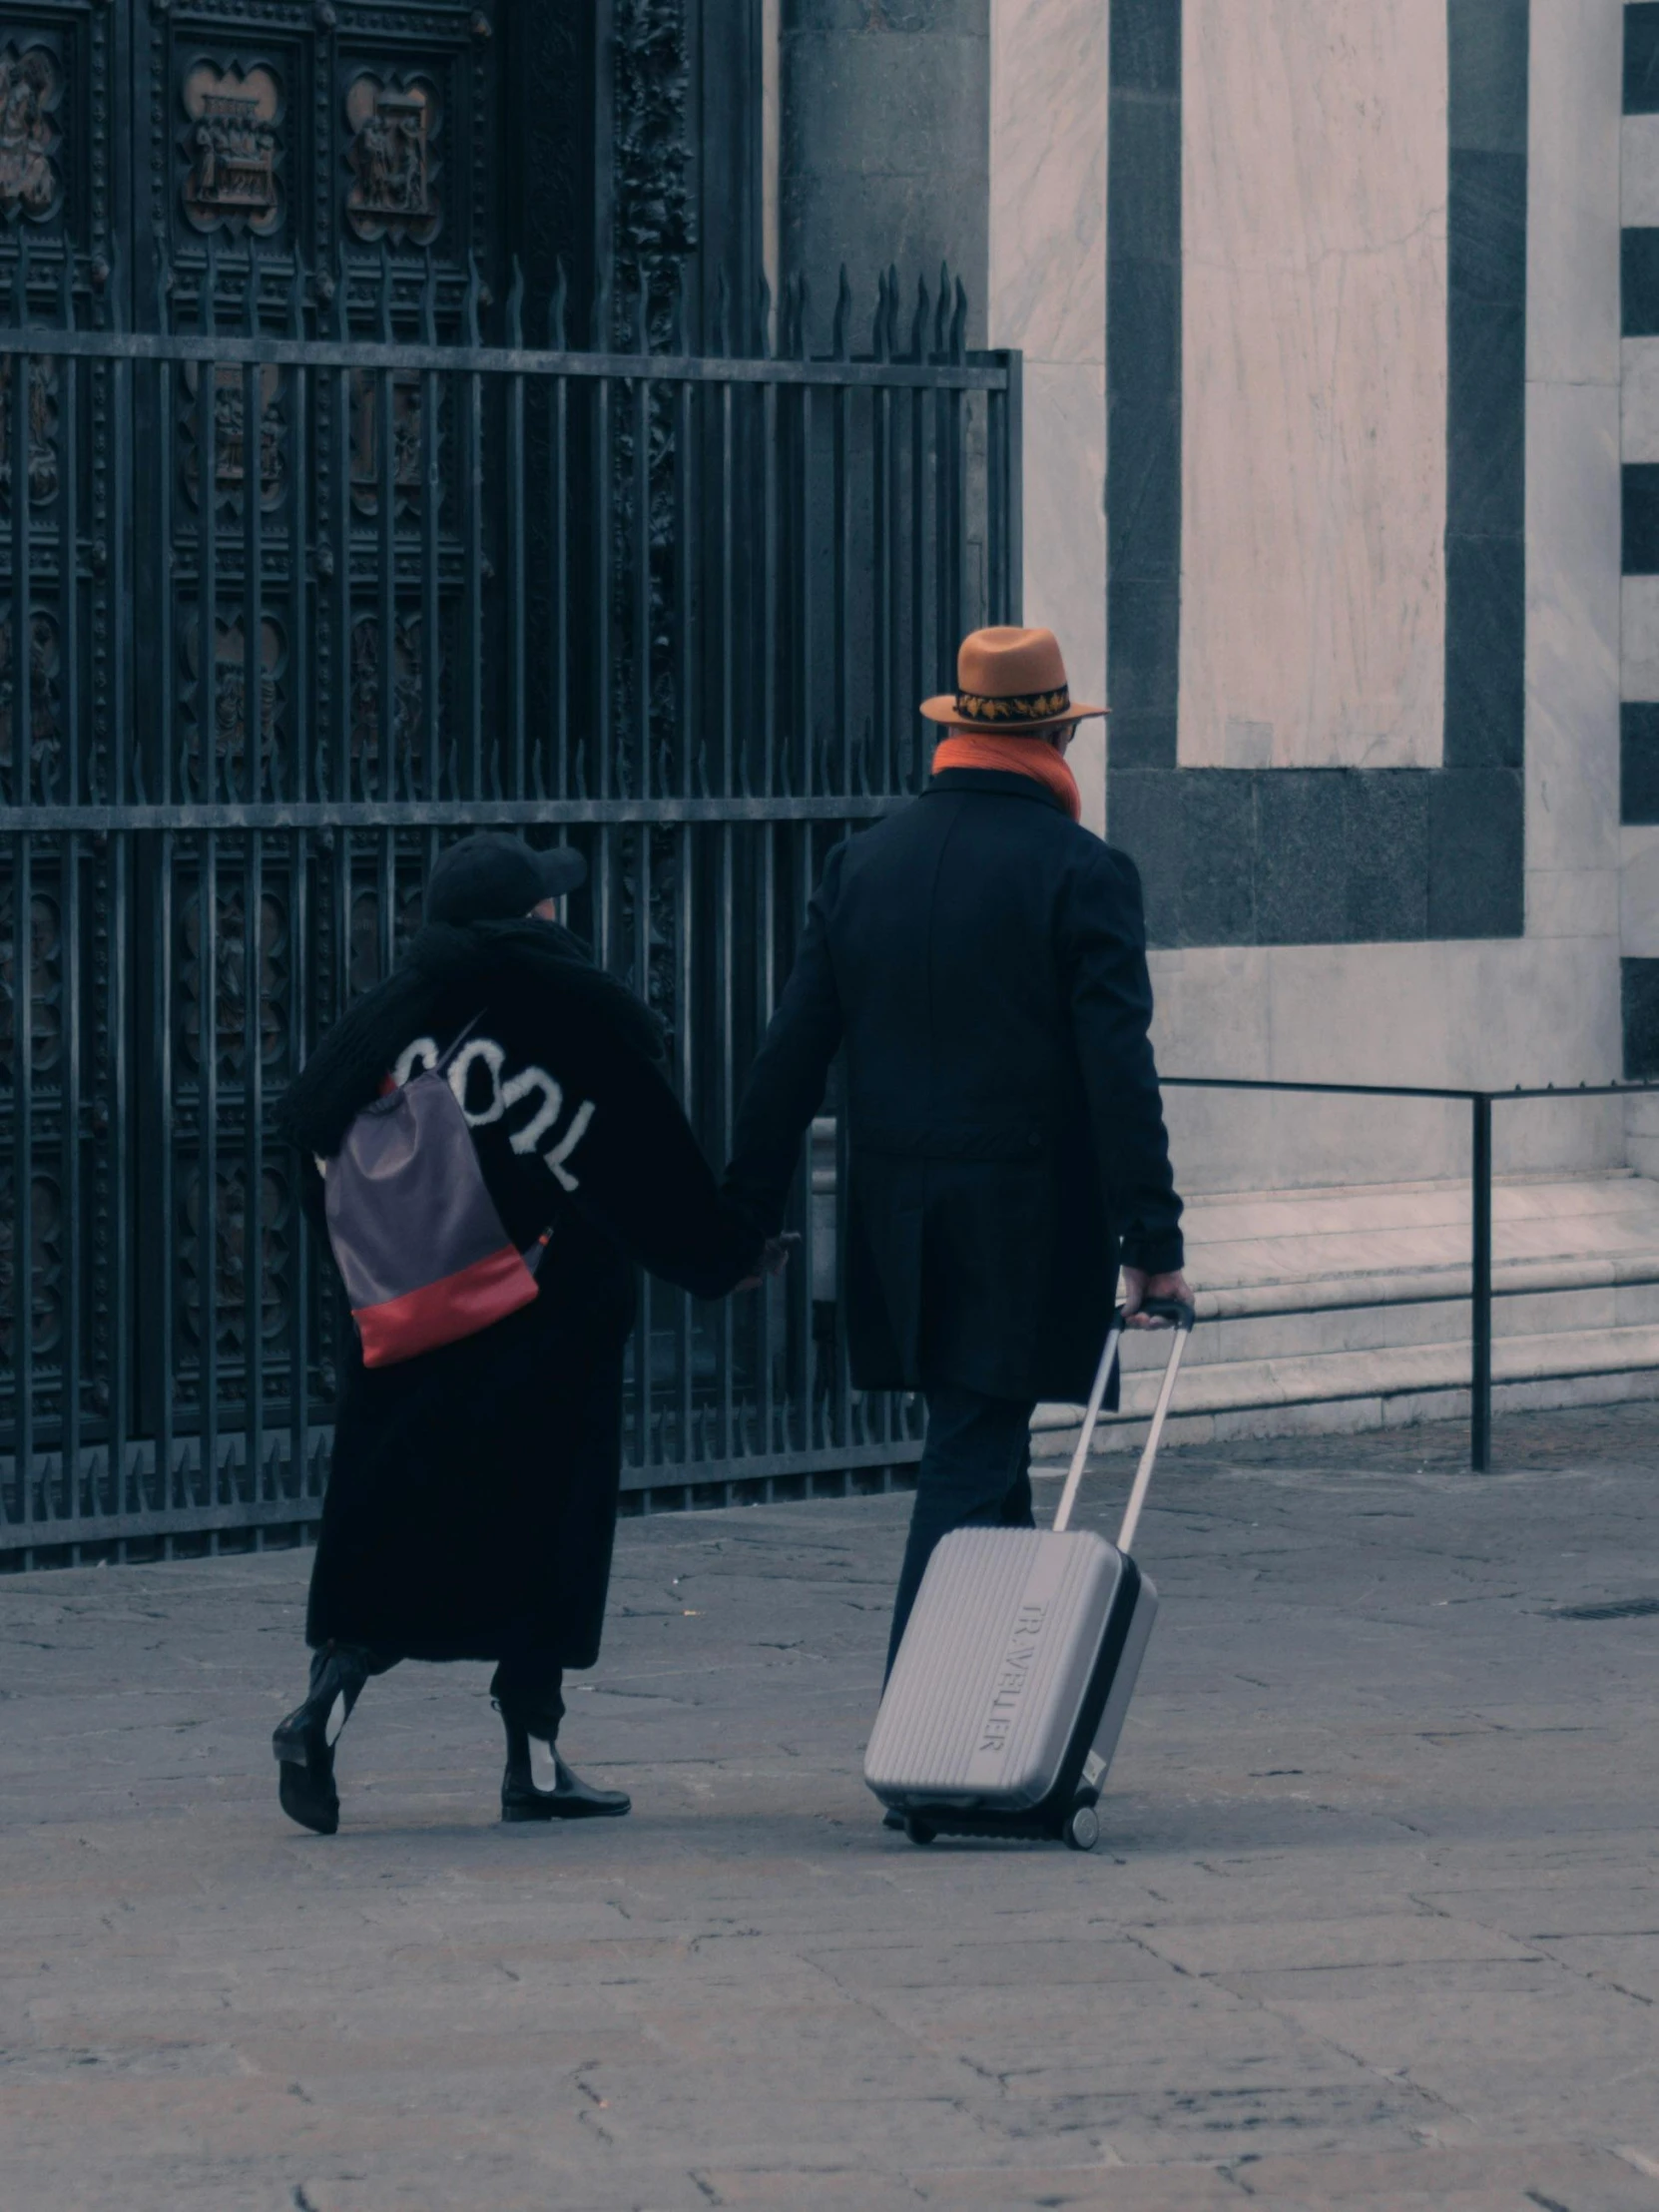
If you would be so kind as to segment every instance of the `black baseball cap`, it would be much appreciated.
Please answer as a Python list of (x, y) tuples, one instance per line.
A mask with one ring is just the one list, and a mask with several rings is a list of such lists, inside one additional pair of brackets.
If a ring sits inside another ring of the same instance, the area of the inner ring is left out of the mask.
[(547, 898), (563, 896), (579, 887), (587, 878), (587, 863), (580, 853), (567, 845), (538, 850), (512, 835), (484, 832), (466, 836), (441, 854), (428, 879), (423, 910), (428, 919), (455, 924), (522, 917)]

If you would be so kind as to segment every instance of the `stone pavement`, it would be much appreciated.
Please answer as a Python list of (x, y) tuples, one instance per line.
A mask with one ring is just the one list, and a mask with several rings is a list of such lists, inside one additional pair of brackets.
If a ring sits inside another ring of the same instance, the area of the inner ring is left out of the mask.
[[(858, 1776), (906, 1502), (891, 1497), (627, 1522), (603, 1666), (571, 1699), (571, 1756), (638, 1793), (629, 1822), (551, 1832), (495, 1825), (500, 1754), (481, 1669), (406, 1668), (370, 1687), (342, 1743), (343, 1831), (317, 1841), (281, 1821), (266, 1738), (297, 1690), (305, 1553), (39, 1574), (0, 1583), (0, 2202), (8, 2212), (552, 2212), (1054, 2207), (1183, 2212), (1251, 2203), (1347, 2212), (1604, 2212), (1659, 2207), (1659, 1415), (1642, 1406), (1518, 1417), (1499, 1426), (1501, 1475), (1459, 1473), (1462, 1432), (1431, 1429), (1169, 1454), (1140, 1548), (1166, 1599), (1092, 1859), (1051, 1847), (913, 1846), (881, 1832)], [(1095, 1487), (1102, 1521), (1127, 1472), (1117, 1461)]]

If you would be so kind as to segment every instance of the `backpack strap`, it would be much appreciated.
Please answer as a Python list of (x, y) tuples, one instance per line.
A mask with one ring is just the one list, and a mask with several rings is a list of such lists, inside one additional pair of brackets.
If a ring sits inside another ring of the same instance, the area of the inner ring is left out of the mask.
[[(482, 1020), (481, 1010), (464, 1025), (438, 1059), (426, 1072), (433, 1075), (446, 1075), (456, 1056)], [(556, 1219), (548, 1227), (521, 1256), (531, 1274), (535, 1274), (557, 1225)]]
[(464, 1025), (438, 1059), (427, 1072), (432, 1074), (446, 1075), (456, 1056), (478, 1026), (482, 1018), (481, 1009)]

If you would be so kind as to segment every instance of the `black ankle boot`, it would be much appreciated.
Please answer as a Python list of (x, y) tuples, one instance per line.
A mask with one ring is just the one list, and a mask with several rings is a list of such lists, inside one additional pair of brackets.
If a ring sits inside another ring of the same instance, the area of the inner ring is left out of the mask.
[(333, 1775), (334, 1745), (370, 1673), (367, 1655), (351, 1647), (330, 1646), (312, 1655), (310, 1687), (305, 1701), (284, 1719), (273, 1734), (274, 1753), (279, 1765), (279, 1803), (290, 1819), (319, 1835), (333, 1835), (338, 1828), (339, 1803)]
[(624, 1816), (631, 1810), (631, 1800), (626, 1793), (600, 1790), (584, 1782), (560, 1757), (552, 1739), (558, 1723), (549, 1712), (497, 1695), (492, 1700), (503, 1721), (507, 1740), (507, 1760), (502, 1783), (501, 1812), (502, 1822), (526, 1822)]

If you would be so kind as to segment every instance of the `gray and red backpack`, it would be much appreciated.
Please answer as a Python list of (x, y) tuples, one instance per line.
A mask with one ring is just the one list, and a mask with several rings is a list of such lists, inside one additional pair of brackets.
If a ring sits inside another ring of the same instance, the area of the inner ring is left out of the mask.
[(364, 1367), (388, 1367), (478, 1333), (537, 1298), (536, 1267), (548, 1240), (545, 1234), (526, 1254), (510, 1240), (485, 1180), (466, 1115), (449, 1079), (450, 1066), (476, 1022), (464, 1029), (434, 1065), (391, 1087), (351, 1121), (337, 1155), (326, 1164), (324, 1210), (330, 1243), (360, 1339)]

